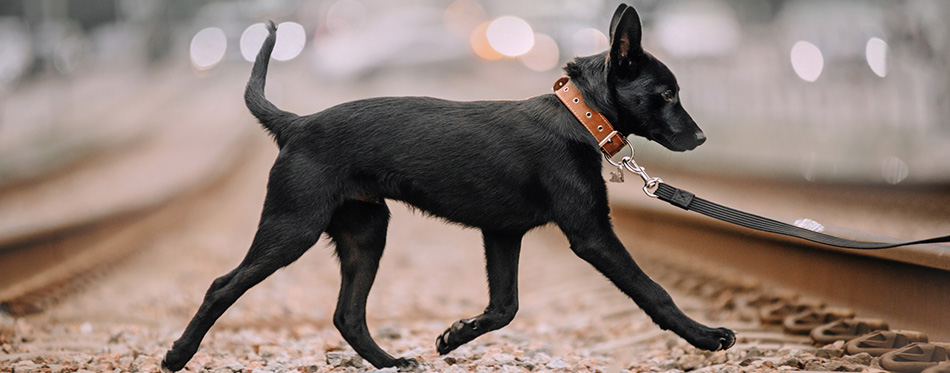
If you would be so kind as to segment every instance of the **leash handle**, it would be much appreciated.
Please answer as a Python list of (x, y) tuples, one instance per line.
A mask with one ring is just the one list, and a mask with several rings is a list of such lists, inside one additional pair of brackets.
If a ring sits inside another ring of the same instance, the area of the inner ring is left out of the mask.
[(874, 250), (921, 244), (950, 242), (950, 235), (920, 240), (897, 243), (891, 243), (860, 241), (852, 240), (829, 235), (771, 219), (748, 213), (725, 206), (697, 197), (692, 193), (661, 182), (657, 186), (655, 194), (657, 198), (688, 211), (693, 211), (712, 218), (733, 224), (756, 230), (799, 238), (826, 245), (851, 249)]

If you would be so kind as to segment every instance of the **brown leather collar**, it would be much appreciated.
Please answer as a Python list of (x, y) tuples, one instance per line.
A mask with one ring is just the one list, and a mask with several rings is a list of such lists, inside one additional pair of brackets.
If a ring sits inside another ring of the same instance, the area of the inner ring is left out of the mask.
[(562, 77), (555, 82), (553, 89), (556, 95), (560, 100), (573, 114), (595, 138), (598, 142), (603, 152), (609, 156), (612, 156), (620, 151), (627, 143), (623, 135), (613, 129), (612, 125), (609, 122), (602, 114), (588, 106), (585, 102), (580, 92), (575, 85), (571, 82), (569, 77)]

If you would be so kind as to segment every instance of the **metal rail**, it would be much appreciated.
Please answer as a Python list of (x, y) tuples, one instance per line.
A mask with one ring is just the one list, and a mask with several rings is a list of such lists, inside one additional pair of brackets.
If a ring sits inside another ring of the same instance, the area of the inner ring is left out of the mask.
[[(137, 202), (113, 210), (105, 214), (91, 214), (84, 218), (77, 216), (66, 224), (44, 228), (37, 233), (0, 238), (0, 311), (15, 315), (22, 315), (39, 312), (58, 299), (80, 288), (110, 267), (117, 264), (146, 245), (150, 237), (175, 228), (195, 200), (213, 192), (230, 178), (255, 152), (228, 151), (206, 155), (219, 161), (213, 163), (214, 169), (208, 169), (198, 174), (190, 175), (172, 188), (158, 190), (159, 199), (150, 194), (145, 202)], [(251, 137), (238, 135), (228, 139), (234, 150), (246, 148)]]

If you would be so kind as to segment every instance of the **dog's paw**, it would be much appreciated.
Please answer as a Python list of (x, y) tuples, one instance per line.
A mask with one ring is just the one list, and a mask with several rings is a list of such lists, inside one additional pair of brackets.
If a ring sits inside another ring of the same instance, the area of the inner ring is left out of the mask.
[(719, 338), (720, 350), (727, 350), (735, 345), (737, 339), (734, 331), (724, 328), (718, 328), (722, 332)]
[(477, 331), (478, 327), (475, 319), (458, 320), (444, 332), (436, 338), (436, 348), (439, 354), (443, 355), (448, 353), (460, 346), (472, 340), (481, 334)]
[(395, 367), (398, 368), (398, 372), (421, 372), (425, 371), (424, 367), (415, 359), (411, 358), (398, 358), (395, 363)]
[(695, 347), (706, 350), (713, 351), (725, 350), (730, 348), (735, 344), (736, 340), (735, 334), (732, 330), (724, 328), (711, 328), (706, 330), (703, 336), (694, 341), (690, 341)]
[(161, 362), (161, 371), (165, 373), (170, 372), (175, 372), (183, 369), (186, 362), (184, 363), (179, 362), (180, 359), (175, 358), (174, 352), (170, 349), (163, 358)]

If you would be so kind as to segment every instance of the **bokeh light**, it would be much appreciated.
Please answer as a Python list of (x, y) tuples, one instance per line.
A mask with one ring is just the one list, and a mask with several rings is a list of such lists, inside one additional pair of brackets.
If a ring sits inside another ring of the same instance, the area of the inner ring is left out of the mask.
[(8, 24), (0, 23), (0, 54), (3, 58), (0, 58), (0, 94), (2, 94), (3, 84), (12, 82), (27, 70), (34, 57), (34, 52), (30, 45), (29, 34), (25, 31), (26, 27), (22, 26), (18, 22), (14, 24), (6, 23)]
[(303, 26), (294, 22), (285, 22), (278, 25), (277, 34), (277, 41), (272, 56), (275, 60), (282, 61), (288, 61), (298, 56), (303, 49), (306, 43), (306, 33)]
[(869, 66), (876, 75), (883, 78), (887, 75), (887, 60), (888, 44), (883, 40), (876, 37), (871, 37), (866, 44), (866, 59)]
[(892, 156), (885, 159), (884, 160), (881, 167), (882, 175), (885, 181), (891, 184), (898, 184), (907, 178), (909, 174), (909, 168), (906, 162), (899, 158)]
[(477, 56), (485, 60), (490, 61), (496, 60), (505, 57), (500, 53), (491, 47), (488, 40), (486, 32), (491, 22), (484, 22), (473, 30), (470, 36), (470, 45)]
[(496, 19), (489, 24), (486, 30), (486, 35), (489, 45), (498, 52), (506, 56), (512, 57), (516, 57), (526, 53), (534, 46), (534, 33), (530, 25), (523, 19), (513, 16), (503, 16)]
[[(294, 22), (285, 22), (278, 25), (277, 36), (277, 40), (272, 54), (272, 58), (279, 61), (288, 61), (298, 56), (302, 51), (306, 43), (306, 33), (302, 25)], [(269, 33), (265, 24), (261, 23), (257, 23), (250, 26), (243, 31), (240, 41), (240, 48), (243, 58), (252, 63)]]
[(53, 58), (54, 68), (60, 73), (64, 75), (68, 75), (74, 72), (74, 71), (82, 61), (85, 48), (82, 38), (76, 37), (70, 37), (61, 41), (55, 48)]
[(604, 51), (609, 48), (609, 42), (607, 36), (599, 30), (592, 28), (586, 28), (578, 31), (572, 36), (573, 48), (573, 52), (574, 56), (587, 56), (597, 54)]
[(817, 80), (823, 70), (824, 60), (823, 56), (819, 48), (810, 42), (804, 41), (798, 41), (793, 46), (790, 54), (792, 67), (796, 74), (802, 79), (809, 82), (813, 82)]
[(239, 43), (240, 50), (243, 57), (246, 61), (253, 62), (262, 45), (268, 34), (267, 26), (263, 23), (257, 23), (249, 26), (245, 29), (241, 36)]
[(520, 57), (521, 62), (527, 67), (532, 70), (540, 72), (548, 71), (558, 66), (560, 61), (560, 54), (558, 46), (554, 39), (544, 34), (535, 34), (534, 39), (535, 40), (533, 48)]
[(468, 37), (481, 23), (485, 22), (486, 15), (484, 10), (475, 0), (456, 0), (449, 5), (446, 9), (443, 16), (443, 22), (446, 28), (453, 34), (460, 37)]
[(223, 30), (216, 27), (209, 27), (201, 30), (195, 34), (191, 41), (190, 48), (190, 55), (193, 66), (199, 70), (206, 70), (214, 67), (223, 60), (227, 47), (227, 39)]

